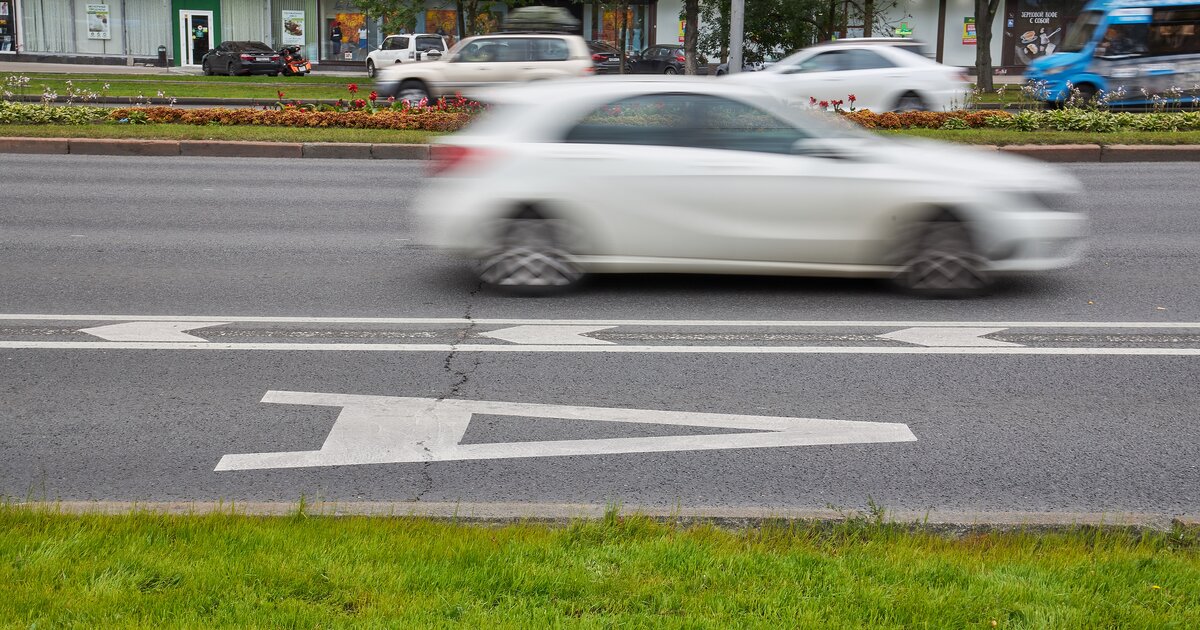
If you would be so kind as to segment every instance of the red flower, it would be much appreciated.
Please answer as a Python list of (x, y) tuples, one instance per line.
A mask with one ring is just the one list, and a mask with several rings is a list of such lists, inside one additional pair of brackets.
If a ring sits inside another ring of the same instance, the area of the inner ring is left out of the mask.
[(815, 97), (811, 97), (810, 95), (810, 105), (814, 105), (817, 104), (817, 100)]
[(377, 91), (371, 91), (369, 95), (369, 100), (373, 102), (377, 100), (378, 96)]
[(277, 95), (279, 100), (283, 100), (285, 96), (284, 92), (282, 91), (277, 91)]
[(349, 84), (348, 83), (347, 89), (353, 94), (357, 93), (358, 92), (358, 88), (357, 84), (353, 83)]
[(856, 95), (852, 94), (848, 94), (848, 100), (852, 103), (854, 103), (857, 99)]
[(392, 103), (394, 103), (396, 99), (395, 98), (394, 96), (390, 96), (387, 98), (387, 102)]
[(344, 100), (339, 98), (336, 103), (336, 107), (341, 107), (345, 104)]
[(824, 100), (818, 102), (820, 108), (825, 109), (823, 108), (828, 108), (829, 104), (829, 102)]
[(361, 108), (365, 107), (366, 103), (363, 99), (356, 99), (354, 102), (354, 106), (357, 108)]

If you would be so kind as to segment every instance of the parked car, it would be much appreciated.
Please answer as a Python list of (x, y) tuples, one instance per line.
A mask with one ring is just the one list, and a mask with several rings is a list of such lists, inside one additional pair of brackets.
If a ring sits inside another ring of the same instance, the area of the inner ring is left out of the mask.
[(432, 180), (415, 203), (428, 242), (471, 259), (482, 282), (491, 287), (544, 293), (574, 286), (588, 273), (662, 272), (795, 275), (890, 278), (903, 289), (926, 295), (969, 295), (984, 291), (994, 274), (1048, 270), (1071, 264), (1081, 251), (1085, 218), (1058, 205), (1080, 188), (1071, 176), (1043, 162), (934, 142), (885, 138), (862, 130), (834, 116), (790, 108), (754, 86), (690, 78), (628, 80), (604, 77), (484, 93), (484, 100), (498, 107), (462, 132), (439, 140), (433, 148)]
[(433, 99), (458, 93), (470, 97), (487, 86), (591, 75), (594, 71), (594, 63), (586, 42), (578, 35), (547, 33), (525, 34), (501, 33), (468, 38), (459, 42), (441, 60), (424, 63), (392, 65), (378, 68), (377, 91), (382, 98), (393, 96), (400, 101), (417, 102), (425, 98)]
[[(628, 57), (626, 65), (626, 74), (684, 74), (686, 65), (685, 51), (683, 45), (656, 45), (645, 48), (641, 53)], [(698, 74), (703, 75), (708, 74), (707, 59), (701, 56), (698, 61)]]
[(596, 74), (620, 74), (620, 51), (613, 46), (604, 42), (594, 41), (588, 41), (587, 44), (591, 52)]
[[(772, 56), (767, 56), (761, 61), (743, 63), (742, 72), (756, 72), (764, 70), (778, 62), (779, 58)], [(720, 64), (715, 72), (716, 76), (723, 76), (729, 74), (729, 64), (726, 62)]]
[(899, 46), (843, 40), (836, 43), (819, 45), (798, 52), (760, 72), (732, 74), (727, 80), (754, 84), (793, 104), (809, 103), (811, 98), (820, 101), (845, 100), (852, 94), (856, 96), (855, 107), (874, 111), (947, 110), (964, 107), (970, 89), (966, 73), (960, 68), (943, 65)]
[(448, 48), (445, 37), (434, 34), (401, 34), (387, 36), (377, 49), (370, 52), (365, 62), (368, 77), (376, 77), (378, 68), (394, 64), (439, 59)]
[(256, 41), (225, 41), (205, 54), (201, 62), (204, 75), (225, 74), (231, 76), (260, 74), (278, 76), (283, 69), (279, 54), (265, 43)]

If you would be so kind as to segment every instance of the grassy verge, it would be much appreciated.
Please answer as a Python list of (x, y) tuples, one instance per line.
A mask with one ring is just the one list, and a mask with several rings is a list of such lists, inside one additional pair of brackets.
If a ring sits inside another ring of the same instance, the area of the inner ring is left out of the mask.
[(972, 144), (1003, 145), (1024, 144), (1094, 144), (1111, 145), (1118, 144), (1169, 145), (1200, 144), (1200, 131), (1156, 132), (1125, 131), (1102, 133), (1098, 132), (1048, 131), (1027, 132), (1016, 130), (993, 129), (942, 130), (934, 129), (906, 129), (902, 130), (876, 130), (884, 136), (913, 136), (945, 141)]
[(19, 137), (163, 139), (168, 140), (216, 140), (294, 142), (332, 142), (421, 144), (440, 134), (423, 131), (287, 127), (162, 124), (131, 125), (127, 124), (105, 123), (86, 125), (61, 125), (57, 124), (37, 125), (0, 125), (0, 136)]
[(185, 627), (444, 626), (483, 627), (702, 627), (1184, 628), (1200, 626), (1200, 561), (1196, 533), (1082, 529), (1055, 533), (974, 533), (955, 538), (864, 520), (835, 524), (802, 524), (733, 532), (705, 526), (680, 527), (611, 514), (604, 520), (559, 527), (530, 524), (491, 527), (454, 524), (412, 518), (191, 516), (141, 514), (76, 516), (7, 506), (0, 508), (0, 618), (26, 626), (155, 627), (165, 623)]
[[(271, 103), (278, 101), (278, 92), (283, 91), (287, 100), (300, 100), (365, 98), (372, 88), (372, 81), (364, 75), (361, 79), (353, 77), (211, 77), (180, 75), (69, 75), (25, 74), (29, 79), (29, 84), (21, 88), (8, 87), (12, 93), (39, 96), (46, 88), (64, 97), (69, 89), (66, 83), (69, 79), (73, 90), (92, 92), (105, 96), (135, 99), (139, 96), (156, 99), (160, 89), (165, 97), (243, 98), (258, 99)], [(351, 94), (346, 87), (353, 82), (361, 88), (357, 96)]]

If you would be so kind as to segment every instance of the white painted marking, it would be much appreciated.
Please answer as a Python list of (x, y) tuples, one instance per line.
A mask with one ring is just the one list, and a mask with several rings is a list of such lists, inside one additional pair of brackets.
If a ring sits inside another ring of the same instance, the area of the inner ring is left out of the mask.
[(601, 340), (583, 336), (587, 333), (614, 328), (614, 326), (575, 326), (553, 325), (522, 325), (480, 333), (483, 336), (519, 344), (537, 345), (612, 345), (613, 342)]
[(428, 344), (344, 343), (240, 343), (74, 342), (0, 341), (0, 349), (195, 350), (246, 351), (423, 352), (495, 352), (679, 354), (849, 354), (938, 355), (1077, 355), (1142, 356), (1200, 356), (1200, 348), (1121, 347), (957, 347), (833, 346), (734, 346), (570, 345)]
[[(343, 408), (320, 450), (224, 455), (214, 470), (218, 471), (373, 464), (711, 450), (863, 443), (906, 442), (917, 439), (905, 424), (780, 417), (480, 401), (269, 391), (262, 400), (267, 403), (330, 406)], [(473, 414), (481, 414), (573, 420), (746, 429), (747, 433), (476, 444), (460, 444)]]
[(227, 324), (230, 322), (143, 321), (138, 321), (81, 329), (79, 331), (113, 342), (198, 342), (207, 343), (206, 339), (187, 334), (183, 331)]
[(225, 316), (124, 315), (86, 314), (0, 314), (0, 320), (75, 321), (156, 321), (201, 322), (218, 321), (236, 323), (366, 324), (495, 325), (644, 326), (693, 327), (794, 327), (897, 328), (938, 326), (945, 327), (1059, 328), (1089, 328), (1200, 329), (1200, 322), (1075, 322), (1003, 321), (994, 322), (978, 321), (898, 321), (782, 320), (636, 320), (566, 319), (426, 318), (316, 317)]
[(1002, 331), (1006, 328), (950, 327), (915, 327), (876, 336), (880, 338), (904, 342), (929, 347), (1021, 347), (1017, 344), (982, 338), (983, 335)]

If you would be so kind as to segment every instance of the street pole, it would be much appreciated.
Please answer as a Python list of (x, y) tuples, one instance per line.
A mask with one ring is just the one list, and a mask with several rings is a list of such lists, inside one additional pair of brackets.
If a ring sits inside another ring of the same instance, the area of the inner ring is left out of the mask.
[(729, 73), (741, 72), (743, 64), (743, 42), (744, 20), (744, 0), (731, 0), (730, 27), (730, 40), (728, 69)]

